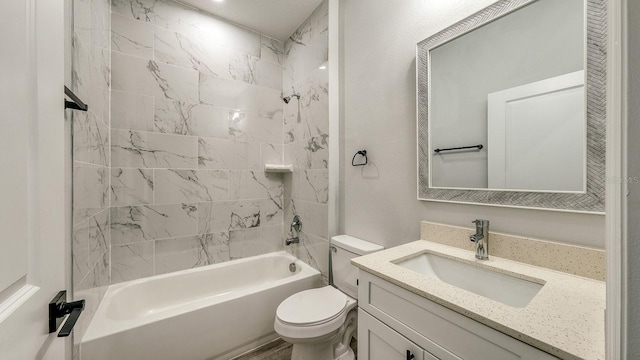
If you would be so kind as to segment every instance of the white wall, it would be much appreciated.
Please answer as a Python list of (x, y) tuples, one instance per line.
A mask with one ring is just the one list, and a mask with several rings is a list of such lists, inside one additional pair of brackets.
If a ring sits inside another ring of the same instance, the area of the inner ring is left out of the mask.
[[(640, 221), (640, 185), (636, 181), (632, 181), (627, 184), (628, 193), (627, 198), (627, 290), (627, 359), (640, 359), (640, 307), (640, 261)], [(628, 51), (628, 94), (628, 103), (627, 154), (627, 176), (631, 179), (640, 179), (640, 145), (637, 140), (640, 135), (640, 124), (638, 120), (640, 116), (640, 59), (640, 2), (633, 0), (627, 0), (627, 22), (628, 26), (626, 44)]]
[[(470, 226), (474, 218), (490, 219), (492, 230), (568, 243), (581, 244), (600, 248), (604, 248), (604, 216), (468, 205), (416, 201), (416, 141), (415, 44), (420, 41), (492, 3), (492, 0), (459, 0), (455, 1), (421, 0), (390, 1), (382, 0), (348, 0), (343, 2), (343, 69), (344, 79), (342, 155), (343, 166), (341, 176), (340, 231), (387, 246), (399, 245), (419, 238), (419, 220), (428, 220), (457, 225)], [(358, 149), (368, 149), (370, 166), (353, 168), (350, 164), (351, 158)]]

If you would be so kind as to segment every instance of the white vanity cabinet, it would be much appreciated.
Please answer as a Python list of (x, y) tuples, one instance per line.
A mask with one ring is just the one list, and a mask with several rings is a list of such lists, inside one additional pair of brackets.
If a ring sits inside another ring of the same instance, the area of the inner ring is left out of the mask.
[(453, 311), (364, 271), (360, 271), (358, 295), (359, 309), (358, 331), (359, 345), (359, 359), (364, 360), (407, 360), (407, 349), (414, 359), (427, 360), (439, 359), (444, 360), (548, 360), (557, 358), (551, 355)]

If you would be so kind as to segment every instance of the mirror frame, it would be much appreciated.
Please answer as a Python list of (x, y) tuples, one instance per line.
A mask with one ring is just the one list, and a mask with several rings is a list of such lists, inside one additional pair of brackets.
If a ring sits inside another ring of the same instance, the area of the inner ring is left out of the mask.
[(559, 211), (582, 212), (604, 214), (605, 194), (606, 80), (607, 13), (606, 0), (585, 0), (586, 49), (586, 89), (587, 93), (586, 106), (587, 135), (586, 152), (586, 191), (579, 193), (557, 193), (534, 191), (506, 191), (483, 189), (474, 190), (450, 188), (431, 188), (429, 182), (430, 159), (429, 154), (429, 106), (428, 102), (430, 87), (429, 51), (434, 48), (538, 0), (501, 0), (418, 43), (416, 56), (417, 62), (416, 72), (417, 86), (417, 128), (418, 200), (526, 208), (533, 208)]

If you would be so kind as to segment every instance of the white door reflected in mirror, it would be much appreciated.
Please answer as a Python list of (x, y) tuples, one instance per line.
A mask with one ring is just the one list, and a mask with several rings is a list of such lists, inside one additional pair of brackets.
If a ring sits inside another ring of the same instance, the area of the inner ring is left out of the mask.
[(586, 187), (585, 166), (586, 128), (585, 115), (584, 71), (575, 72), (488, 94), (488, 132), (487, 136), (488, 188), (493, 189), (561, 192), (584, 192)]

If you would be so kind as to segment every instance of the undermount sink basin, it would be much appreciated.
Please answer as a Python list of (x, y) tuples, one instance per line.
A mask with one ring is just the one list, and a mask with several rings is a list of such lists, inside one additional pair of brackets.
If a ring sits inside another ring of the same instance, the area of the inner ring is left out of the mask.
[(544, 285), (486, 269), (478, 266), (429, 253), (425, 253), (395, 263), (402, 267), (439, 280), (459, 288), (516, 308), (525, 308)]

